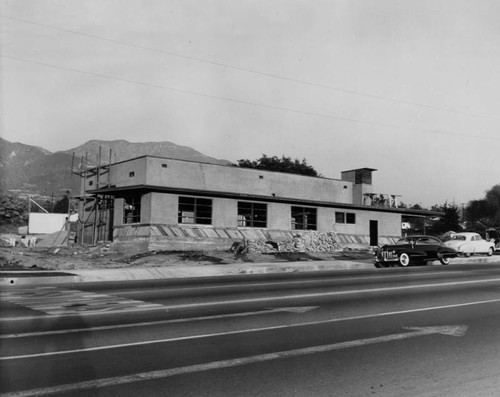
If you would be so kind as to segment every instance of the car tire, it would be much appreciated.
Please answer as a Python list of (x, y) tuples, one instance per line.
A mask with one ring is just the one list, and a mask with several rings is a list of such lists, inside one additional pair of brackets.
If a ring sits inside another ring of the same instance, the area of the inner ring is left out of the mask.
[(448, 257), (442, 257), (439, 259), (441, 264), (444, 265), (448, 265), (450, 262), (450, 258)]
[(399, 265), (403, 267), (405, 267), (409, 266), (410, 262), (410, 256), (406, 253), (401, 253), (401, 254), (399, 257)]
[(489, 247), (487, 254), (487, 256), (492, 256), (494, 251), (492, 247)]

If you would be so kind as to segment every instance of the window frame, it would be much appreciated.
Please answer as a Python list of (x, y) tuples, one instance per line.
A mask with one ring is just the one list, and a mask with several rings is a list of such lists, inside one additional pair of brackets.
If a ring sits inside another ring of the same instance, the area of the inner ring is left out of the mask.
[(141, 223), (141, 203), (142, 195), (131, 195), (123, 197), (124, 202), (123, 205), (123, 224), (128, 224)]
[(356, 213), (352, 212), (346, 212), (336, 211), (335, 214), (335, 223), (338, 224), (356, 224)]
[(356, 224), (356, 213), (352, 213), (346, 212), (345, 221), (346, 224)]
[(252, 202), (246, 201), (237, 201), (237, 227), (263, 228), (267, 228), (268, 216), (268, 207), (267, 203)]
[(213, 200), (208, 198), (188, 196), (178, 196), (178, 224), (187, 225), (212, 225), (213, 219)]
[[(318, 230), (317, 227), (318, 226), (317, 222), (318, 218), (317, 213), (318, 212), (316, 207), (290, 206), (291, 222), (291, 230)], [(301, 221), (296, 220), (300, 216)], [(303, 227), (297, 227), (301, 225)]]

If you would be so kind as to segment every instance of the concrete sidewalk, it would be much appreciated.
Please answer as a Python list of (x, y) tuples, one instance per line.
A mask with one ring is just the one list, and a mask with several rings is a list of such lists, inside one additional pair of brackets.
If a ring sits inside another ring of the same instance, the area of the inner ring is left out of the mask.
[[(358, 261), (346, 260), (328, 260), (323, 261), (308, 261), (277, 263), (253, 263), (195, 266), (191, 265), (172, 265), (161, 267), (143, 267), (110, 269), (55, 271), (0, 271), (0, 286), (38, 285), (66, 283), (145, 280), (162, 279), (174, 279), (219, 276), (290, 273), (324, 271), (362, 269), (372, 269), (376, 271), (372, 260), (362, 260)], [(453, 258), (450, 266), (463, 264), (486, 263), (500, 263), (500, 255), (489, 257), (485, 256), (468, 258)], [(434, 265), (441, 266), (437, 260)]]
[(374, 268), (372, 261), (356, 261), (334, 260), (330, 261), (308, 261), (277, 263), (253, 263), (193, 266), (179, 265), (172, 265), (161, 267), (146, 267), (111, 269), (56, 271), (16, 271), (0, 272), (0, 286), (13, 285), (45, 284), (66, 283), (114, 281), (191, 278), (202, 277), (261, 274), (267, 274), (324, 271), (351, 269), (363, 269)]

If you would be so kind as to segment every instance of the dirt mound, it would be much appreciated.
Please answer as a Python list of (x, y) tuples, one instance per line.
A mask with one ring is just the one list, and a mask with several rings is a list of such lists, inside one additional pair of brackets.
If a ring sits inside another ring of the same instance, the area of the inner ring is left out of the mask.
[(248, 252), (240, 254), (229, 251), (200, 252), (196, 251), (150, 251), (132, 255), (120, 254), (110, 249), (109, 245), (104, 244), (93, 247), (84, 247), (80, 246), (51, 248), (29, 247), (0, 247), (0, 270), (65, 270), (88, 269), (105, 269), (139, 267), (154, 267), (179, 265), (188, 266), (222, 265), (249, 263), (264, 263), (308, 261), (363, 259), (370, 259), (373, 255), (367, 251), (346, 250), (333, 252), (272, 252), (268, 253), (254, 252)]

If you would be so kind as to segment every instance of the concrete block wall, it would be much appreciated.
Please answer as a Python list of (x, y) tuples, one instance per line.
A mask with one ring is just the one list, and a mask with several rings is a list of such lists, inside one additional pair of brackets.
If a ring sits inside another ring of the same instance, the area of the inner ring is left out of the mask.
[[(144, 250), (157, 250), (202, 251), (229, 250), (234, 243), (245, 240), (254, 243), (254, 248), (263, 246), (266, 241), (272, 241), (279, 244), (286, 251), (317, 252), (326, 252), (349, 248), (369, 248), (369, 235), (342, 234), (331, 232), (275, 230), (248, 228), (236, 228), (201, 226), (167, 225), (158, 224), (150, 225), (129, 224), (115, 228), (113, 248), (119, 251), (130, 250), (134, 252)], [(394, 242), (400, 235), (379, 237), (380, 245)]]

